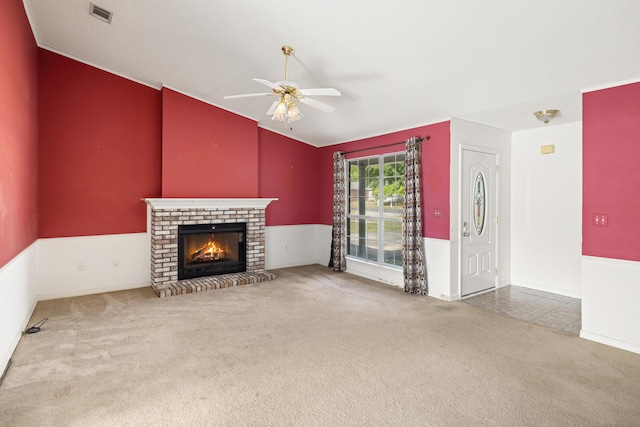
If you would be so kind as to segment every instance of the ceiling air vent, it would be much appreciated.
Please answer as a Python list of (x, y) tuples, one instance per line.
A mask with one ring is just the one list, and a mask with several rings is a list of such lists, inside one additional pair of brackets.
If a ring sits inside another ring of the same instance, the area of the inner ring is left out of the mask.
[(91, 15), (101, 20), (110, 24), (112, 19), (113, 13), (96, 5), (92, 3), (90, 3), (90, 11)]

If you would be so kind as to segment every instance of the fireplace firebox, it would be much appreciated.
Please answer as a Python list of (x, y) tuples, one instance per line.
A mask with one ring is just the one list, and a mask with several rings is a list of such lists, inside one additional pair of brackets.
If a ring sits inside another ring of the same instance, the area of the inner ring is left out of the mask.
[(190, 279), (200, 277), (242, 272), (246, 271), (246, 250), (245, 246), (246, 234), (246, 223), (222, 223), (218, 224), (178, 225), (178, 280)]

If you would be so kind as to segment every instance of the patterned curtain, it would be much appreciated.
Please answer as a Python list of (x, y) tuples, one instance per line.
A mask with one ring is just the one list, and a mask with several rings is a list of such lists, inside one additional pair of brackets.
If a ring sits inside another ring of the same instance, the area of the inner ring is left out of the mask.
[(346, 205), (346, 180), (345, 161), (346, 157), (344, 152), (335, 152), (333, 156), (334, 170), (334, 187), (333, 210), (333, 224), (332, 235), (331, 256), (328, 267), (333, 267), (334, 271), (340, 272), (346, 270)]
[(425, 273), (425, 269), (422, 228), (421, 181), (421, 140), (416, 137), (406, 140), (405, 173), (405, 203), (403, 209), (402, 232), (402, 248), (404, 283), (405, 292), (416, 294), (427, 295), (428, 288), (427, 277)]

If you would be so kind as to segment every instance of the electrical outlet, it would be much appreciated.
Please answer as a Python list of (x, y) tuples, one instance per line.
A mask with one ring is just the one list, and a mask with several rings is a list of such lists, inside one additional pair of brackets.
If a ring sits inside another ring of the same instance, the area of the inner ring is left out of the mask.
[(593, 217), (593, 224), (594, 226), (607, 227), (608, 225), (608, 214), (594, 214)]
[(78, 271), (84, 271), (85, 269), (85, 262), (78, 262), (77, 267)]

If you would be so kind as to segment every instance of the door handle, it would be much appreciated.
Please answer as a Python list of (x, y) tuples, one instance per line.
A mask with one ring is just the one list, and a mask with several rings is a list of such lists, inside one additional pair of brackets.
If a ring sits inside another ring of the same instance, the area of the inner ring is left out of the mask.
[(464, 222), (463, 223), (463, 234), (462, 232), (463, 237), (469, 237), (470, 235), (470, 234), (467, 230), (467, 225), (468, 225), (466, 221)]

